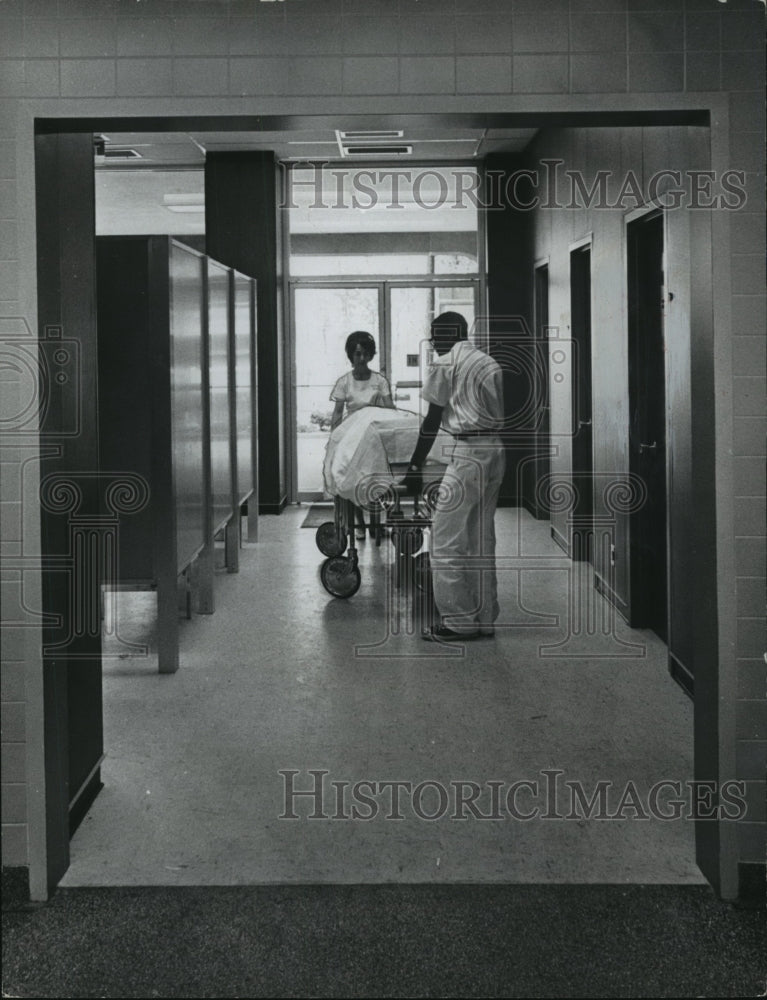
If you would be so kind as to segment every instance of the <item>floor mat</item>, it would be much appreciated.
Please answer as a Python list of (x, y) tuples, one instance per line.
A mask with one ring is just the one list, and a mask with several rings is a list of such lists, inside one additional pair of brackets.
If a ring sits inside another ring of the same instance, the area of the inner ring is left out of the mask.
[(334, 505), (330, 503), (323, 504), (319, 503), (313, 503), (309, 509), (304, 520), (300, 526), (303, 528), (316, 528), (325, 522), (334, 520)]
[(764, 914), (719, 902), (708, 886), (619, 885), (372, 885), (59, 889), (47, 905), (22, 904), (3, 914), (3, 996), (23, 997), (632, 997), (753, 997), (764, 994)]

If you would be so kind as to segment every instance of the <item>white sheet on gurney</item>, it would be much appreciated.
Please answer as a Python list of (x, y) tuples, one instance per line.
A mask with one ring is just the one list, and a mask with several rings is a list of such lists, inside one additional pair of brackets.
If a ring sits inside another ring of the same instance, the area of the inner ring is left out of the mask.
[[(421, 423), (420, 417), (413, 412), (377, 407), (365, 407), (351, 414), (332, 431), (327, 445), (323, 471), (326, 493), (351, 500), (357, 499), (356, 489), (369, 477), (377, 483), (385, 484), (397, 481), (390, 471), (390, 463), (405, 463), (409, 461), (416, 444)], [(432, 458), (439, 459), (443, 454), (443, 445), (448, 446), (453, 442), (449, 435), (441, 431), (432, 448)]]

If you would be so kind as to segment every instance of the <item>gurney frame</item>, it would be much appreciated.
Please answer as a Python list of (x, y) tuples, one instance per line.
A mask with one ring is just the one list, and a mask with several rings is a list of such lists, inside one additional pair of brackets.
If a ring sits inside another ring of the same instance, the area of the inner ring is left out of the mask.
[[(436, 505), (444, 466), (430, 466), (421, 473), (429, 482), (413, 497), (412, 514), (404, 508), (405, 489), (400, 485), (387, 483), (361, 506), (370, 513), (372, 534), (378, 546), (387, 532), (395, 550), (394, 571), (395, 588), (430, 590), (429, 552), (422, 552), (425, 530), (431, 526), (431, 514)], [(317, 528), (316, 543), (321, 553), (327, 557), (320, 568), (320, 576), (324, 589), (334, 597), (349, 598), (357, 592), (361, 584), (358, 555), (354, 537), (355, 525), (355, 501), (336, 496), (334, 500), (334, 520), (325, 522)], [(389, 467), (396, 481), (406, 472), (407, 464), (394, 463)]]

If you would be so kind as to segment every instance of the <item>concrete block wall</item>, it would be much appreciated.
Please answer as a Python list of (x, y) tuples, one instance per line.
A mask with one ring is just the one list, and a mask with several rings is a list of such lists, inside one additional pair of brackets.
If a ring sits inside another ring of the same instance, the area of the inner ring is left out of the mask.
[[(503, 0), (0, 0), (0, 335), (7, 340), (36, 331), (34, 193), (31, 177), (34, 116), (331, 114), (629, 109), (709, 106), (710, 95), (728, 102), (727, 123), (714, 124), (732, 167), (748, 170), (748, 206), (730, 235), (726, 293), (732, 327), (732, 365), (725, 391), (732, 394), (734, 413), (719, 446), (733, 468), (734, 486), (725, 485), (723, 538), (732, 549), (732, 605), (721, 608), (737, 669), (737, 691), (733, 691), (738, 773), (759, 782), (767, 735), (758, 709), (764, 692), (761, 628), (764, 573), (764, 368), (763, 193), (763, 4), (756, 0)], [(39, 671), (40, 655), (34, 617), (23, 611), (30, 629), (3, 629), (3, 737), (3, 864), (24, 865), (28, 859), (25, 803), (39, 794), (36, 778), (27, 773), (43, 739), (39, 708), (24, 710)], [(3, 488), (0, 511), (3, 552), (3, 615), (15, 606), (35, 608), (36, 498), (34, 476), (20, 476), (22, 462), (35, 456), (35, 439), (14, 434), (3, 438)], [(3, 428), (12, 430), (23, 405), (14, 408), (12, 384), (25, 399), (25, 369), (3, 369)], [(757, 832), (741, 824), (739, 849), (748, 860), (759, 854)], [(22, 569), (10, 565), (24, 535), (25, 599), (20, 598)]]
[[(735, 58), (726, 59), (723, 52), (723, 87), (734, 87), (729, 96), (731, 161), (748, 173), (748, 201), (731, 226), (730, 258), (732, 318), (732, 391), (733, 405), (732, 438), (736, 624), (734, 647), (737, 681), (735, 719), (737, 776), (747, 784), (748, 819), (738, 824), (739, 858), (746, 863), (765, 863), (765, 774), (767, 770), (767, 727), (765, 663), (765, 436), (765, 372), (767, 368), (767, 316), (764, 269), (765, 235), (764, 158), (764, 108), (762, 95), (750, 91), (749, 62), (740, 67)], [(723, 35), (731, 43), (745, 43), (746, 23), (742, 17), (723, 20)]]

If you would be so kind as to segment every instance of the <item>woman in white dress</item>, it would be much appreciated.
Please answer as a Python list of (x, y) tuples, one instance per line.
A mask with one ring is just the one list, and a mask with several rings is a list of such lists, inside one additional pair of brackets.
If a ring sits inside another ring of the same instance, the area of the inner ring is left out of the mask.
[[(329, 398), (336, 403), (331, 422), (331, 431), (339, 424), (345, 416), (367, 406), (394, 408), (390, 387), (386, 378), (380, 373), (369, 369), (369, 363), (376, 354), (376, 345), (373, 336), (365, 331), (354, 331), (346, 340), (345, 350), (352, 366), (351, 370), (338, 379)], [(355, 512), (357, 527), (356, 536), (358, 540), (363, 540), (367, 536), (363, 509), (355, 506)]]

